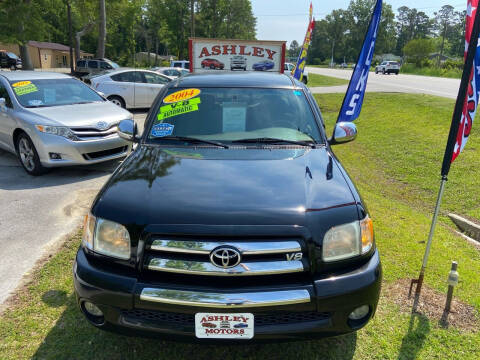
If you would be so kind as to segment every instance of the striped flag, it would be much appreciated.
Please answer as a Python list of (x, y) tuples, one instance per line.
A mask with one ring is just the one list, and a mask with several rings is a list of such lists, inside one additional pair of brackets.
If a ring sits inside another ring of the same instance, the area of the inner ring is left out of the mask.
[(480, 22), (477, 19), (479, 0), (468, 0), (467, 6), (465, 53), (464, 52), (465, 65), (456, 106), (454, 112), (448, 141), (442, 167), (442, 176), (447, 176), (451, 165), (463, 150), (468, 140), (476, 113), (480, 95), (477, 84), (480, 84), (480, 50), (478, 47), (478, 38)]
[(308, 49), (310, 44), (315, 24), (315, 20), (313, 17), (313, 6), (311, 2), (310, 6), (309, 17), (309, 23), (307, 31), (302, 48), (301, 49), (295, 68), (293, 71), (293, 77), (301, 81), (302, 81), (305, 66), (306, 66), (307, 55)]

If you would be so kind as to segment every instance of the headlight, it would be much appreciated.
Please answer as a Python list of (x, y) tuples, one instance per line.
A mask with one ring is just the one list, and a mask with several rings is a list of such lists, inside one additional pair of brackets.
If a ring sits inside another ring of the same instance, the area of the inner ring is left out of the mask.
[(57, 126), (35, 125), (38, 131), (45, 133), (50, 134), (61, 136), (69, 139), (73, 141), (79, 140), (77, 136), (67, 127)]
[(108, 220), (97, 218), (90, 214), (85, 218), (84, 233), (82, 241), (85, 247), (101, 254), (122, 259), (130, 259), (130, 238), (128, 230), (122, 225)]
[(372, 248), (374, 239), (373, 230), (373, 221), (367, 216), (365, 219), (342, 225), (331, 228), (325, 235), (323, 243), (323, 259), (325, 262), (329, 262), (341, 260), (353, 257), (367, 253)]

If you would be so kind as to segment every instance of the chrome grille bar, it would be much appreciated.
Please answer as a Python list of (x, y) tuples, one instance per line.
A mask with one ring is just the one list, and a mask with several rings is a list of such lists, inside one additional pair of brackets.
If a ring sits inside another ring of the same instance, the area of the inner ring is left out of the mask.
[(155, 288), (145, 288), (141, 291), (140, 300), (169, 304), (216, 308), (229, 308), (258, 307), (286, 305), (310, 302), (310, 293), (306, 290), (293, 290), (241, 293), (216, 293), (189, 291)]
[(220, 246), (228, 245), (236, 248), (240, 251), (242, 255), (259, 255), (291, 253), (296, 252), (301, 252), (301, 245), (296, 241), (270, 241), (272, 242), (262, 241), (236, 242), (237, 241), (227, 242), (188, 241), (154, 239), (149, 249), (156, 251), (161, 251), (177, 253), (194, 254), (202, 254), (207, 255), (214, 249)]
[(267, 275), (291, 273), (304, 271), (304, 267), (302, 261), (261, 261), (243, 262), (236, 266), (231, 268), (221, 268), (216, 266), (209, 262), (193, 261), (187, 261), (175, 259), (171, 259), (151, 258), (147, 266), (148, 270), (195, 275), (220, 276), (242, 276)]

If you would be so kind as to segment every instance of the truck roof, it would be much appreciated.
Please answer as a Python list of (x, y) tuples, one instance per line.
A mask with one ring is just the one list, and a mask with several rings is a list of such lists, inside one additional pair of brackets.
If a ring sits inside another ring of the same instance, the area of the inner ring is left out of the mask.
[(222, 72), (220, 73), (204, 73), (188, 75), (182, 77), (175, 81), (174, 87), (242, 87), (275, 88), (296, 88), (301, 86), (295, 83), (291, 77), (284, 74), (269, 72)]

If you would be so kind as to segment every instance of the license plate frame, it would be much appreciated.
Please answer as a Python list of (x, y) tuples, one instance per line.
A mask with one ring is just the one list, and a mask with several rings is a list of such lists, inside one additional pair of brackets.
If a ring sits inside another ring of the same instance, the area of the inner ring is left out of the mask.
[(254, 338), (254, 315), (251, 313), (219, 313), (210, 312), (206, 313), (195, 313), (195, 334), (197, 338), (206, 339), (237, 339), (246, 340)]

